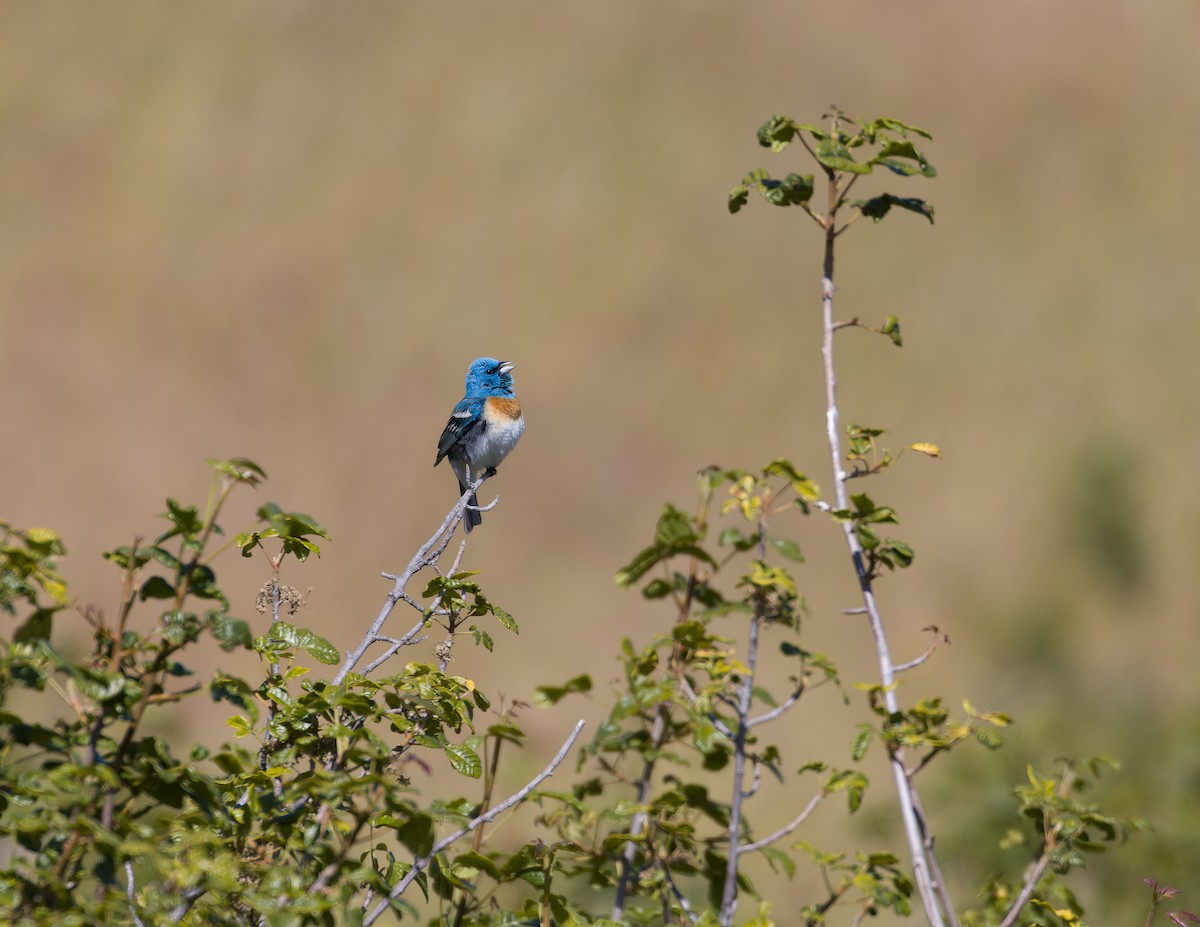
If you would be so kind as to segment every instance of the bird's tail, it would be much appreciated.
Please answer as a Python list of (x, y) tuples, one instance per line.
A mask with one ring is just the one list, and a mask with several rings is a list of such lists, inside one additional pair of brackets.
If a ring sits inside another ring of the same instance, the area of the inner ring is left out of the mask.
[[(464, 523), (466, 532), (470, 533), (474, 527), (480, 525), (482, 520), (481, 513), (474, 508), (478, 506), (478, 502), (476, 494), (472, 493), (469, 502), (469, 506), (464, 513)], [(467, 491), (468, 487), (460, 482), (460, 496)]]

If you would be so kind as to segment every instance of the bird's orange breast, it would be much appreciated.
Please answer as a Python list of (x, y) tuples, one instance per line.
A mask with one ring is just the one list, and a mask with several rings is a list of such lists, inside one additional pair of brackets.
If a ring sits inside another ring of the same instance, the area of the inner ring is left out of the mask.
[(521, 407), (519, 402), (514, 398), (490, 396), (487, 400), (486, 407), (490, 417), (511, 419), (516, 420), (521, 418)]

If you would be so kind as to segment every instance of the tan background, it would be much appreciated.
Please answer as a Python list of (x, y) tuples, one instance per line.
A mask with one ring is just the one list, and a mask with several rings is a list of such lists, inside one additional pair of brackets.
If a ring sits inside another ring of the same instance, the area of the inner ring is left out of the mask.
[[(969, 868), (975, 818), (1010, 806), (982, 795), (1061, 754), (1106, 752), (1126, 761), (1109, 798), (1156, 825), (1094, 872), (1085, 898), (1107, 888), (1106, 912), (1136, 918), (1146, 875), (1200, 892), (1193, 863), (1198, 856), (1196, 491), (1197, 189), (1200, 6), (1186, 2), (1013, 3), (700, 3), (240, 4), (8, 5), (0, 18), (0, 512), (15, 523), (59, 528), (71, 551), (62, 565), (82, 601), (112, 604), (116, 578), (95, 552), (156, 532), (164, 495), (203, 502), (206, 456), (248, 455), (267, 468), (271, 482), (236, 503), (224, 523), (232, 535), (262, 500), (313, 513), (333, 534), (322, 561), (289, 578), (313, 591), (305, 620), (347, 647), (374, 614), (386, 590), (378, 571), (400, 567), (453, 501), (452, 475), (431, 468), (437, 437), (476, 354), (512, 359), (530, 427), (493, 487), (503, 498), (467, 554), (493, 596), (522, 623), (518, 639), (499, 632), (494, 658), (461, 649), (456, 670), (513, 699), (580, 671), (608, 680), (621, 636), (654, 634), (668, 616), (613, 588), (611, 573), (648, 539), (661, 501), (691, 502), (690, 473), (707, 463), (749, 467), (786, 454), (826, 485), (817, 330), (817, 240), (800, 214), (753, 203), (745, 215), (727, 216), (726, 192), (749, 168), (797, 169), (799, 161), (757, 148), (753, 131), (775, 111), (814, 121), (831, 102), (860, 116), (891, 115), (930, 128), (937, 181), (872, 178), (870, 189), (930, 197), (939, 212), (935, 228), (905, 213), (846, 237), (840, 259), (840, 315), (902, 316), (906, 348), (853, 332), (840, 341), (846, 420), (888, 426), (894, 443), (938, 441), (944, 461), (910, 460), (870, 491), (899, 509), (918, 564), (883, 588), (899, 658), (918, 652), (931, 622), (954, 640), (904, 691), (1010, 709), (1021, 720), (998, 764), (953, 759), (928, 779), (952, 855)], [(855, 680), (872, 674), (864, 626), (837, 614), (853, 591), (833, 529), (817, 518), (800, 526), (813, 636)], [(774, 735), (797, 756), (828, 729), (823, 758), (845, 763), (844, 731), (861, 713), (828, 698)], [(217, 566), (246, 616), (263, 570), (230, 556)], [(572, 723), (577, 706), (526, 715), (541, 753)], [(879, 775), (863, 838), (891, 816)], [(838, 840), (840, 814), (831, 812), (823, 831)]]

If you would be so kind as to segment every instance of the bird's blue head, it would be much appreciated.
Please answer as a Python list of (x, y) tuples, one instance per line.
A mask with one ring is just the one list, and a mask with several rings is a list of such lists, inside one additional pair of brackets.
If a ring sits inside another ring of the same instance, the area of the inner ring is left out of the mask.
[(516, 364), (487, 357), (481, 357), (472, 362), (468, 369), (465, 382), (467, 396), (485, 396), (489, 395), (508, 396), (513, 395), (513, 383), (511, 372)]

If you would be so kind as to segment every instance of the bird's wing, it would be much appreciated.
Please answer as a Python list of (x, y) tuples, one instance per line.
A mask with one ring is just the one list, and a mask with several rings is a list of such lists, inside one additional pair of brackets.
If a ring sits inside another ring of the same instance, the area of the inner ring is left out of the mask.
[(483, 408), (484, 398), (464, 399), (456, 405), (443, 432), (439, 441), (435, 466), (447, 455), (453, 446), (463, 440), (470, 431), (480, 425)]

